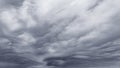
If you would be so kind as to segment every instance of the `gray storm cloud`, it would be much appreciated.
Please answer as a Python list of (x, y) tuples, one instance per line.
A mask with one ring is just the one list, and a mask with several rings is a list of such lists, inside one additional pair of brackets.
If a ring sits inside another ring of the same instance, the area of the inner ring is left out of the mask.
[[(52, 57), (61, 56), (59, 57), (72, 56), (78, 58), (84, 58), (88, 59), (91, 58), (95, 58), (99, 59), (119, 57), (120, 55), (120, 25), (119, 21), (120, 19), (120, 14), (119, 16), (120, 10), (120, 4), (119, 6), (120, 1), (118, 0), (67, 0), (0, 0), (0, 51), (1, 49), (0, 55), (7, 56), (8, 55), (2, 55), (8, 53), (7, 50), (11, 50), (8, 52), (12, 52), (9, 54), (14, 54), (14, 53), (20, 56), (20, 57), (24, 57), (34, 61), (39, 62), (46, 57)], [(89, 66), (84, 68), (90, 68)], [(3, 57), (1, 56), (0, 61)], [(115, 65), (118, 66), (117, 62)]]

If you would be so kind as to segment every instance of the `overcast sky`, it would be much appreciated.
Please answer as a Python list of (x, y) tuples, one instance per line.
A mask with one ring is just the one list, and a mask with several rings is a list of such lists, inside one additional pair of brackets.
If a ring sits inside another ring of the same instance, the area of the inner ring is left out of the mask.
[[(79, 64), (79, 67), (77, 64), (72, 66), (70, 65), (65, 65), (69, 68), (81, 68), (109, 68), (119, 68), (119, 61), (116, 61), (119, 59), (120, 53), (120, 4), (119, 6), (120, 0), (0, 0), (0, 68), (9, 68), (10, 65), (13, 68), (19, 68), (19, 65), (25, 64), (27, 64), (20, 68), (30, 68), (35, 65), (31, 68), (45, 67), (43, 68), (49, 68), (42, 63), (42, 60), (47, 57), (62, 57), (71, 56), (76, 58), (85, 59), (90, 59), (91, 61), (87, 62), (87, 60), (81, 61), (84, 64)], [(21, 60), (14, 61), (12, 60), (16, 60), (12, 57), (16, 57)], [(27, 61), (24, 64), (22, 58), (26, 58)], [(93, 65), (95, 60), (98, 64)], [(30, 61), (36, 64), (33, 64), (27, 62), (31, 62)], [(92, 61), (91, 58), (92, 59), (97, 59)], [(112, 58), (108, 60), (107, 61), (108, 58)], [(9, 67), (4, 67), (7, 65)], [(10, 59), (7, 58), (10, 57)], [(88, 65), (83, 65), (86, 64)]]

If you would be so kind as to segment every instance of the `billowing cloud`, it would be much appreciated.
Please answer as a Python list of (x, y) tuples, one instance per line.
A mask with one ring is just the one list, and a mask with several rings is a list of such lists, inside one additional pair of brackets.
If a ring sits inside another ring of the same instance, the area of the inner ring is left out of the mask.
[[(53, 61), (57, 62), (59, 67), (65, 64), (64, 68), (71, 67), (71, 68), (75, 66), (81, 65), (82, 68), (98, 67), (98, 68), (102, 66), (106, 68), (108, 64), (109, 65), (113, 63), (112, 62), (116, 64), (112, 65), (117, 68), (119, 67), (118, 64), (119, 63), (117, 59), (119, 59), (120, 53), (119, 38), (120, 40), (120, 22), (119, 24), (120, 17), (119, 12), (120, 14), (119, 0), (113, 0), (115, 1), (109, 0), (59, 0), (9, 0), (3, 0), (5, 1), (0, 0), (0, 51), (1, 49), (0, 56), (0, 60), (4, 61), (9, 67), (9, 61), (5, 60), (8, 59), (6, 56), (10, 56), (11, 58), (10, 62), (12, 62), (11, 66), (18, 66), (22, 64), (21, 60), (25, 60), (20, 58), (19, 58), (18, 62), (14, 61), (13, 57), (21, 57), (27, 59), (26, 61), (26, 65), (29, 65), (22, 68), (29, 67), (31, 67), (32, 64), (27, 62), (29, 62), (30, 61), (38, 65), (37, 66), (33, 64), (33, 65), (32, 67), (35, 68), (40, 67), (49, 68), (44, 64), (43, 59), (45, 59), (51, 57), (59, 57), (58, 60), (61, 57), (65, 58), (68, 57), (68, 59), (63, 59), (66, 61)], [(77, 62), (72, 66), (66, 64), (71, 64), (71, 62)], [(70, 60), (69, 57), (73, 57), (73, 61)], [(51, 65), (55, 65), (51, 63), (53, 62), (52, 61), (50, 61)], [(103, 65), (102, 63), (105, 63), (106, 65)], [(9, 53), (8, 55), (8, 51), (9, 49)], [(94, 61), (98, 63), (94, 63), (94, 62)], [(92, 65), (92, 63), (94, 64), (96, 65)], [(3, 64), (5, 63), (0, 62)], [(37, 64), (38, 62), (40, 65)], [(1, 59), (4, 58), (4, 60)], [(108, 62), (110, 61), (111, 63)]]

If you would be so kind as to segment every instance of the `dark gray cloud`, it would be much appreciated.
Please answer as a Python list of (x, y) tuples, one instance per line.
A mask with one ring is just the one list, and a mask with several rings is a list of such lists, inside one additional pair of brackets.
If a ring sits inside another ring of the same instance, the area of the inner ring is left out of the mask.
[(22, 5), (24, 1), (25, 0), (0, 0), (0, 8), (7, 8), (7, 9), (12, 7), (16, 8), (22, 6)]
[(52, 1), (46, 0), (4, 0), (0, 0), (0, 10), (1, 8), (0, 15), (0, 67), (3, 68), (57, 68), (90, 68), (119, 68), (120, 58), (120, 45), (120, 32), (119, 25), (120, 27), (119, 19), (120, 21), (119, 10), (119, 4), (120, 0), (115, 0), (114, 2), (111, 0), (80, 0), (82, 1), (77, 0), (71, 1), (73, 0), (69, 0), (63, 1), (65, 0), (50, 0)]

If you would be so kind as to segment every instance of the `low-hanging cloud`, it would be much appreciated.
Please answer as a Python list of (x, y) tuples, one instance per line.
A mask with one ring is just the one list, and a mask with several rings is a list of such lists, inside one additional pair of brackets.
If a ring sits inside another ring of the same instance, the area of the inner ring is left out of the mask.
[[(2, 55), (2, 53), (9, 53), (5, 51), (9, 49), (12, 53), (9, 54), (15, 54), (20, 56), (26, 58), (30, 59), (27, 61), (31, 61), (33, 60), (40, 63), (42, 59), (46, 58), (47, 57), (54, 57), (58, 56), (62, 57), (71, 56), (78, 58), (87, 58), (85, 59), (94, 58), (101, 59), (119, 57), (120, 55), (120, 48), (119, 44), (120, 34), (120, 22), (119, 24), (120, 17), (119, 12), (120, 14), (119, 0), (113, 0), (115, 1), (109, 0), (65, 0), (67, 1), (61, 0), (9, 0), (3, 0), (5, 1), (0, 0), (0, 51), (1, 49), (0, 55)], [(11, 61), (14, 62), (16, 65), (16, 61)], [(84, 64), (82, 67), (84, 68)], [(96, 62), (99, 61), (98, 59)], [(2, 57), (1, 56), (0, 61)]]

